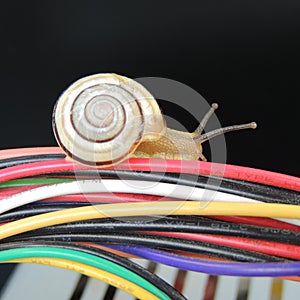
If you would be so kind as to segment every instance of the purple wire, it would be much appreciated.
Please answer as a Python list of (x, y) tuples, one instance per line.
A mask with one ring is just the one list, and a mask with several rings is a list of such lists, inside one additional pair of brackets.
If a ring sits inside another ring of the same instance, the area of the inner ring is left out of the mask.
[(154, 249), (138, 246), (117, 245), (105, 245), (111, 248), (117, 250), (130, 254), (131, 254), (163, 264), (175, 267), (183, 270), (200, 272), (215, 275), (247, 276), (269, 276), (273, 277), (286, 276), (296, 276), (300, 275), (300, 262), (276, 263), (241, 263), (219, 262), (210, 261), (185, 257)]

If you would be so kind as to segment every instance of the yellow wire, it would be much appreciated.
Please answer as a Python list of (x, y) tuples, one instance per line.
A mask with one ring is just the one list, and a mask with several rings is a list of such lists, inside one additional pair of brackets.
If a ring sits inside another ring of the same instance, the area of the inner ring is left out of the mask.
[(283, 289), (283, 281), (280, 279), (274, 278), (272, 281), (271, 296), (271, 300), (280, 300), (282, 299)]
[(146, 202), (138, 203), (106, 204), (84, 207), (62, 210), (30, 217), (9, 223), (1, 226), (0, 235), (0, 239), (43, 227), (77, 221), (92, 219), (112, 217), (151, 215), (186, 215), (190, 214), (195, 215), (229, 215), (252, 216), (279, 218), (300, 218), (300, 206), (279, 204), (253, 203), (212, 202), (208, 203), (205, 207), (201, 202), (193, 201), (167, 201), (165, 202)]
[(31, 258), (26, 258), (10, 260), (4, 262), (15, 263), (29, 263), (40, 264), (58, 267), (81, 273), (82, 274), (92, 277), (105, 282), (110, 285), (114, 286), (128, 293), (133, 295), (139, 299), (159, 300), (159, 298), (154, 295), (136, 284), (111, 273), (82, 263), (56, 258), (33, 257)]

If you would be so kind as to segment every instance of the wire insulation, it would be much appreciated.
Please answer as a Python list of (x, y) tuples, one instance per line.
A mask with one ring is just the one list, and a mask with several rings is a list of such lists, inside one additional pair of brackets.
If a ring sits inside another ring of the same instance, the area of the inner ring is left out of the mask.
[(129, 260), (119, 256), (120, 253), (117, 255), (107, 251), (114, 251), (109, 248), (105, 248), (98, 245), (92, 244), (88, 244), (83, 245), (83, 243), (78, 244), (74, 244), (63, 242), (55, 241), (57, 242), (50, 242), (45, 241), (41, 242), (22, 242), (8, 243), (0, 244), (0, 250), (6, 250), (20, 248), (45, 247), (50, 247), (66, 249), (85, 252), (85, 253), (93, 255), (112, 262), (125, 268), (135, 273), (141, 277), (148, 281), (159, 289), (167, 295), (172, 299), (177, 300), (184, 300), (185, 298), (177, 291), (173, 287), (157, 276), (146, 269), (135, 263)]
[[(185, 161), (139, 158), (132, 158), (116, 166), (98, 170), (77, 164), (67, 159), (58, 147), (50, 147), (0, 151), (0, 213), (11, 211), (0, 216), (0, 222), (11, 222), (0, 226), (0, 260), (28, 261), (63, 266), (104, 280), (108, 283), (131, 292), (138, 298), (184, 300), (183, 296), (154, 276), (133, 265), (126, 259), (99, 249), (108, 246), (119, 255), (134, 255), (183, 269), (217, 275), (252, 276), (300, 276), (300, 262), (290, 262), (300, 259), (299, 226), (291, 225), (300, 219), (300, 178), (288, 175), (245, 167), (197, 161)], [(243, 263), (219, 261), (223, 259), (238, 261)], [(284, 222), (269, 218), (284, 218)], [(81, 244), (89, 242), (89, 247)], [(28, 204), (39, 201), (33, 205)]]
[(105, 179), (101, 180), (85, 180), (62, 183), (44, 186), (26, 191), (1, 200), (0, 213), (2, 213), (23, 205), (44, 199), (71, 194), (84, 194), (104, 192), (114, 193), (115, 192), (145, 194), (149, 194), (164, 197), (172, 197), (182, 199), (204, 201), (203, 205), (208, 202), (212, 201), (243, 202), (257, 202), (257, 201), (249, 198), (237, 196), (215, 191), (211, 191), (200, 188), (194, 188), (182, 185), (177, 185), (165, 183), (157, 183), (153, 184), (145, 181), (128, 180), (125, 182), (119, 180), (117, 185), (115, 179)]
[[(133, 232), (137, 232), (144, 233), (145, 231), (166, 232), (196, 233), (209, 234), (248, 238), (252, 238), (258, 240), (265, 240), (295, 245), (300, 245), (299, 236), (299, 231), (290, 231), (250, 225), (234, 224), (226, 222), (212, 220), (207, 218), (195, 216), (186, 216), (182, 216), (164, 217), (160, 216), (146, 217), (148, 216), (130, 218), (106, 219), (98, 219), (91, 221), (66, 224), (47, 227), (36, 230), (27, 234), (26, 236), (35, 236), (61, 234), (67, 235), (71, 233), (82, 234), (93, 234), (122, 232), (126, 233)], [(55, 211), (55, 207), (49, 205), (50, 210)], [(48, 205), (45, 206), (46, 210)]]
[(175, 267), (181, 269), (189, 271), (201, 272), (213, 275), (245, 276), (270, 276), (274, 277), (285, 276), (299, 276), (300, 272), (300, 262), (276, 263), (239, 263), (219, 262), (197, 259), (185, 257), (153, 249), (141, 247), (135, 247), (120, 245), (109, 245), (113, 248), (125, 252), (160, 263)]
[(116, 232), (112, 234), (104, 234), (106, 233), (92, 234), (87, 233), (79, 234), (74, 233), (66, 234), (36, 235), (20, 236), (16, 239), (12, 238), (8, 240), (9, 242), (22, 241), (34, 242), (49, 241), (65, 241), (67, 240), (74, 243), (83, 242), (103, 244), (111, 243), (131, 245), (142, 246), (153, 248), (182, 251), (200, 254), (213, 257), (244, 262), (268, 262), (283, 261), (284, 259), (260, 253), (243, 250), (210, 243), (196, 241), (157, 235)]
[(159, 300), (159, 298), (150, 293), (146, 290), (141, 288), (134, 283), (121, 277), (103, 270), (81, 263), (73, 261), (70, 261), (63, 259), (47, 257), (32, 257), (28, 258), (12, 259), (5, 262), (18, 263), (27, 263), (40, 264), (58, 267), (77, 272), (97, 279), (106, 283), (114, 286), (140, 299)]
[[(198, 174), (236, 179), (259, 183), (288, 189), (298, 191), (300, 191), (300, 179), (296, 177), (288, 175), (262, 170), (225, 164), (204, 162), (200, 161), (193, 161), (167, 160), (148, 158), (132, 158), (109, 169), (130, 170), (135, 170), (153, 172), (168, 172)], [(43, 174), (59, 172), (65, 172), (77, 170), (87, 170), (88, 167), (78, 165), (66, 159), (62, 159), (44, 162), (36, 162), (8, 168), (0, 171), (0, 182), (15, 179)]]
[[(30, 248), (20, 248), (16, 249), (4, 250), (0, 252), (0, 261), (8, 261), (16, 259), (44, 257), (45, 258), (55, 258), (69, 260), (73, 261), (94, 267), (100, 269), (118, 276), (123, 278), (120, 283), (125, 279), (129, 281), (134, 284), (135, 283), (143, 289), (143, 290), (155, 295), (160, 299), (170, 299), (167, 296), (147, 281), (140, 277), (136, 274), (112, 262), (90, 254), (73, 250), (59, 248), (41, 247), (34, 247)], [(126, 283), (125, 285), (123, 282), (123, 285), (128, 286), (133, 286)], [(127, 292), (131, 290), (128, 288)]]
[(271, 217), (300, 218), (300, 207), (291, 205), (256, 203), (232, 203), (212, 202), (202, 207), (201, 203), (192, 201), (170, 201), (168, 202), (143, 203), (109, 204), (97, 205), (90, 207), (82, 207), (58, 211), (31, 217), (12, 222), (1, 226), (0, 239), (1, 239), (21, 233), (40, 228), (53, 225), (64, 224), (70, 222), (89, 220), (110, 217), (110, 218), (130, 216), (157, 215), (231, 215), (254, 216)]

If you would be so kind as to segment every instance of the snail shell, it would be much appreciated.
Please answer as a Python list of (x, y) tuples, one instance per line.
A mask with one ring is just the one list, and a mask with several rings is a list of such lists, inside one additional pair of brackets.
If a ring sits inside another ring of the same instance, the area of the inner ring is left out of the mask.
[(195, 160), (199, 159), (206, 160), (202, 152), (202, 143), (221, 134), (242, 129), (256, 128), (255, 122), (221, 128), (202, 134), (205, 125), (218, 106), (213, 103), (194, 132), (177, 131), (166, 127), (164, 118), (155, 99), (144, 87), (135, 81), (125, 77), (114, 74), (99, 74), (83, 78), (71, 85), (61, 96), (57, 102), (53, 114), (53, 127), (56, 138), (61, 147), (69, 157), (83, 164), (96, 167), (103, 167), (117, 164), (132, 155), (139, 157), (151, 157), (168, 159)]
[(56, 138), (59, 144), (67, 154), (75, 160), (87, 165), (96, 166), (107, 166), (115, 164), (129, 157), (136, 149), (141, 142), (158, 140), (166, 132), (166, 124), (156, 101), (150, 93), (141, 85), (135, 81), (123, 76), (112, 74), (97, 74), (80, 79), (71, 85), (60, 97), (55, 106), (53, 114), (53, 127)]

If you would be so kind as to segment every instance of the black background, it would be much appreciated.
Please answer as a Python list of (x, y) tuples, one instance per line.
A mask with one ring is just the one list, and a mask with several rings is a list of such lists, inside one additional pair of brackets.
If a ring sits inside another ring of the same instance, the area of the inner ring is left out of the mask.
[[(0, 121), (1, 135), (0, 148), (55, 145), (51, 124), (52, 107), (60, 93), (73, 81), (86, 75), (103, 72), (115, 72), (132, 78), (149, 76), (170, 78), (186, 84), (196, 90), (209, 102), (217, 101), (220, 105), (217, 114), (222, 125), (246, 122), (256, 120), (259, 126), (257, 130), (233, 133), (226, 136), (228, 163), (251, 166), (300, 176), (298, 137), (299, 91), (300, 35), (300, 1), (230, 1), (206, 1), (9, 1), (1, 3), (0, 87), (1, 115)], [(165, 107), (164, 112), (175, 117), (191, 131), (196, 125), (195, 120), (191, 121), (178, 111)], [(199, 118), (204, 114), (199, 111)]]

